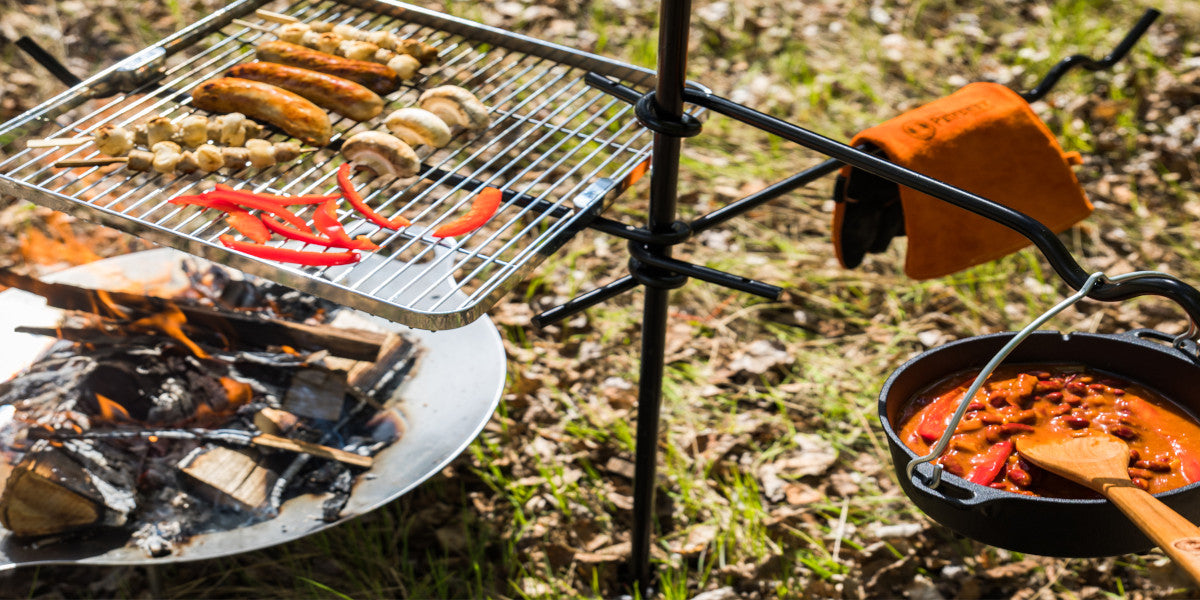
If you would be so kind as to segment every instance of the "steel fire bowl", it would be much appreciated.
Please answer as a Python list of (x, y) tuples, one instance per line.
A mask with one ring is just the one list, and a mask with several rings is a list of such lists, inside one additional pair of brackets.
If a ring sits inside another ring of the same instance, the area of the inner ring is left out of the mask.
[[(878, 408), (901, 486), (910, 499), (932, 519), (958, 533), (993, 546), (1030, 554), (1066, 557), (1098, 557), (1146, 551), (1154, 545), (1114, 506), (1104, 499), (1084, 500), (1034, 497), (999, 491), (944, 472), (937, 488), (928, 487), (933, 468), (929, 463), (918, 466), (915, 481), (905, 476), (906, 465), (917, 456), (898, 437), (894, 421), (904, 403), (921, 390), (955, 372), (982, 368), (1013, 335), (1006, 333), (964, 339), (924, 352), (901, 366), (888, 378), (880, 394)], [(1005, 363), (1081, 364), (1139, 383), (1178, 403), (1194, 415), (1200, 414), (1200, 362), (1160, 341), (1170, 337), (1155, 331), (1142, 330), (1125, 334), (1065, 334), (1049, 331), (1035, 332), (1009, 355)], [(1200, 521), (1200, 482), (1156, 495), (1159, 499), (1193, 522)]]
[[(393, 398), (406, 420), (406, 431), (402, 438), (376, 455), (374, 467), (359, 476), (338, 522), (321, 521), (321, 507), (328, 494), (303, 494), (284, 503), (277, 517), (251, 525), (203, 533), (176, 547), (171, 555), (153, 559), (137, 548), (124, 546), (129, 534), (96, 535), (87, 539), (37, 544), (22, 543), (0, 527), (0, 571), (20, 565), (75, 563), (97, 565), (156, 564), (218, 558), (291, 541), (355, 518), (402, 496), (436, 473), (466, 449), (490, 418), (504, 389), (506, 362), (502, 341), (493, 323), (486, 316), (463, 328), (434, 332), (416, 330), (344, 308), (358, 320), (385, 329), (404, 333), (425, 348), (414, 371), (403, 382)], [(46, 338), (15, 333), (14, 325), (54, 324), (58, 312), (45, 307), (44, 300), (17, 289), (0, 292), (0, 376), (5, 376), (36, 359), (49, 343)], [(162, 249), (116, 257), (57, 273), (51, 279), (80, 286), (101, 288), (115, 277), (158, 284), (184, 278), (179, 268), (181, 260), (204, 261), (173, 250)], [(446, 293), (453, 293), (448, 277)]]

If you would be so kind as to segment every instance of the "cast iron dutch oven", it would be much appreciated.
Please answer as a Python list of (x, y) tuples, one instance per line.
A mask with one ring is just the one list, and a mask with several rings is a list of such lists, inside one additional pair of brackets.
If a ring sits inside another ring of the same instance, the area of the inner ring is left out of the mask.
[[(1155, 545), (1106, 499), (1080, 500), (1033, 497), (999, 491), (944, 472), (936, 489), (927, 486), (934, 468), (928, 463), (918, 466), (913, 480), (906, 476), (906, 465), (917, 456), (900, 441), (893, 423), (903, 403), (924, 388), (953, 373), (970, 369), (978, 370), (992, 358), (1013, 334), (1005, 333), (964, 339), (924, 352), (903, 365), (889, 377), (881, 392), (878, 409), (902, 489), (927, 516), (960, 534), (997, 547), (1025, 553), (1066, 557), (1098, 557), (1146, 551)], [(1064, 334), (1048, 331), (1035, 332), (1019, 345), (1003, 363), (1081, 364), (1128, 379), (1159, 392), (1195, 415), (1200, 414), (1200, 361), (1196, 360), (1193, 343), (1180, 351), (1169, 345), (1170, 336), (1149, 329), (1120, 334)], [(1192, 522), (1200, 522), (1200, 483), (1193, 483), (1155, 496)]]

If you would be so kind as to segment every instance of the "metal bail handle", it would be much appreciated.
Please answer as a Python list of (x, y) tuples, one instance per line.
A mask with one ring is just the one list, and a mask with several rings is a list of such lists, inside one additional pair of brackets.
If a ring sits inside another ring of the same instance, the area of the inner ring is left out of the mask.
[[(1024, 340), (1048, 320), (1089, 294), (1094, 287), (1103, 280), (1115, 283), (1127, 280), (1151, 276), (1170, 276), (1164, 273), (1156, 271), (1137, 271), (1109, 278), (1101, 271), (1090, 275), (1078, 291), (1065, 299), (1044, 313), (1014, 335), (983, 368), (965, 394), (938, 441), (928, 454), (911, 460), (906, 467), (906, 476), (911, 480), (915, 480), (916, 468), (921, 464), (934, 461), (944, 452), (973, 398), (1000, 363)], [(1178, 349), (1186, 339), (1194, 339), (1200, 331), (1195, 321), (1189, 318), (1189, 328), (1187, 332), (1175, 338), (1173, 343)], [(935, 463), (927, 487), (935, 488), (940, 484), (943, 467)]]

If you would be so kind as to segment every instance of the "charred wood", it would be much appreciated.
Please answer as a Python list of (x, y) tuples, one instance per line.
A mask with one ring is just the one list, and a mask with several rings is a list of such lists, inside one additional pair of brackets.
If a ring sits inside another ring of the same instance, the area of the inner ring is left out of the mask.
[(108, 315), (112, 312), (108, 307), (115, 305), (146, 314), (162, 312), (172, 306), (179, 309), (193, 328), (221, 334), (234, 343), (256, 347), (287, 346), (311, 350), (323, 349), (334, 355), (359, 360), (375, 361), (378, 357), (385, 336), (376, 332), (319, 326), (261, 317), (250, 314), (176, 302), (161, 298), (122, 292), (108, 292), (64, 284), (45, 282), (4, 269), (0, 269), (0, 284), (21, 289), (46, 298), (48, 305), (56, 308)]

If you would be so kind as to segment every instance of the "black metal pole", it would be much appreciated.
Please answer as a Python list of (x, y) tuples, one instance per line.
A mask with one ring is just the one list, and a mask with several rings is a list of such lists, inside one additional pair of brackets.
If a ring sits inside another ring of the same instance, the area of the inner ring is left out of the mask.
[[(650, 565), (650, 549), (654, 518), (657, 450), (665, 355), (665, 343), (670, 285), (656, 285), (645, 276), (654, 274), (654, 267), (630, 265), (642, 270), (640, 279), (647, 284), (644, 297), (636, 436), (633, 521), (631, 544), (631, 559), (637, 590), (647, 596), (653, 581)], [(654, 96), (655, 110), (660, 118), (680, 120), (683, 114), (683, 90), (686, 79), (687, 42), (689, 33), (691, 0), (664, 0), (660, 7), (658, 62), (658, 80)], [(670, 233), (675, 219), (681, 138), (656, 132), (653, 142), (648, 228), (653, 233)], [(647, 245), (646, 252), (666, 258), (671, 257), (670, 245)]]

